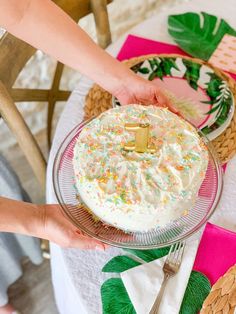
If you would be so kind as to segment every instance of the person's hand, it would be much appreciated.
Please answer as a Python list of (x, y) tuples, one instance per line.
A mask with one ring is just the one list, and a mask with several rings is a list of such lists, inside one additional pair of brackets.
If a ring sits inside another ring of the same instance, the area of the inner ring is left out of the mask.
[(73, 225), (64, 215), (61, 210), (59, 205), (39, 205), (40, 211), (40, 223), (35, 227), (39, 228), (38, 236), (42, 238), (46, 239), (59, 245), (63, 247), (71, 248), (90, 249), (96, 249), (105, 250), (108, 246), (84, 234)]
[(114, 91), (114, 96), (118, 98), (118, 99), (122, 105), (130, 104), (155, 105), (162, 107), (166, 107), (175, 113), (179, 113), (178, 112), (171, 103), (167, 96), (165, 95), (164, 91), (160, 88), (153, 82), (142, 78), (135, 74), (136, 75), (130, 75), (124, 85), (123, 82), (118, 89)]

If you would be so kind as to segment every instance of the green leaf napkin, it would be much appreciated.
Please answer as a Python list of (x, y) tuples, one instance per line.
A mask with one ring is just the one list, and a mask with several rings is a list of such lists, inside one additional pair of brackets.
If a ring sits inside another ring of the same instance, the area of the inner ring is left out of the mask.
[(236, 36), (236, 31), (224, 20), (216, 17), (205, 12), (197, 13), (188, 12), (183, 14), (169, 16), (168, 21), (168, 31), (178, 45), (186, 52), (192, 56), (205, 60), (208, 60), (217, 47), (224, 35), (227, 34), (234, 36)]

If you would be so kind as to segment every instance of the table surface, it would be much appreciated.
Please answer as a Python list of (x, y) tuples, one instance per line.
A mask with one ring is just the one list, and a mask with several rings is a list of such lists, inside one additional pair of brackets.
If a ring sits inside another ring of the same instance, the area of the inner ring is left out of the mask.
[[(62, 314), (93, 314), (102, 313), (102, 308), (100, 296), (100, 288), (102, 283), (111, 276), (101, 272), (102, 268), (108, 260), (122, 252), (120, 248), (111, 248), (105, 252), (95, 251), (83, 251), (76, 249), (63, 249), (51, 243), (51, 255), (52, 277), (56, 300), (59, 312)], [(236, 11), (235, 0), (194, 0), (165, 9), (159, 14), (145, 21), (128, 32), (138, 36), (169, 43), (173, 43), (173, 41), (167, 32), (167, 16), (170, 14), (177, 14), (189, 11), (197, 12), (202, 11), (208, 12), (226, 19), (232, 27), (236, 28)], [(93, 82), (83, 76), (78, 87), (73, 92), (62, 114), (56, 130), (48, 164), (47, 177), (47, 203), (56, 203), (56, 198), (53, 190), (52, 181), (52, 168), (55, 155), (61, 142), (71, 129), (81, 122), (83, 118), (83, 109), (85, 97), (91, 87)], [(235, 208), (236, 198), (236, 177), (235, 173), (236, 165), (236, 157), (228, 165), (225, 175), (223, 194), (221, 200), (217, 209), (210, 221), (224, 227), (232, 230), (236, 230), (236, 212)], [(108, 48), (108, 52), (116, 56), (122, 45), (127, 35), (124, 35), (115, 43)]]

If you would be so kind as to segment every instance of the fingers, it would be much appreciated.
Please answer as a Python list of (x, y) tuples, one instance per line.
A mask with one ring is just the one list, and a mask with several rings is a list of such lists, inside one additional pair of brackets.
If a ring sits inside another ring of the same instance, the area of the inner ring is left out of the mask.
[(170, 100), (167, 95), (165, 95), (164, 91), (160, 90), (161, 89), (157, 89), (156, 88), (155, 93), (156, 104), (162, 107), (166, 107), (171, 111), (176, 114), (178, 114), (178, 111), (174, 106)]
[[(61, 246), (65, 248), (69, 248), (92, 249), (96, 249), (104, 251), (108, 246), (97, 240), (90, 237), (86, 235), (80, 230), (75, 227), (64, 215), (61, 210), (58, 206), (54, 206), (50, 205), (52, 206), (47, 206), (48, 210), (50, 210), (50, 215), (47, 215), (48, 219), (46, 224), (47, 230), (47, 238), (51, 241), (56, 243)], [(43, 237), (45, 239), (45, 233)]]
[(105, 251), (109, 246), (99, 241), (88, 236), (83, 234), (80, 230), (76, 230), (69, 241), (67, 248), (68, 247), (75, 248), (79, 248), (85, 250), (98, 250)]

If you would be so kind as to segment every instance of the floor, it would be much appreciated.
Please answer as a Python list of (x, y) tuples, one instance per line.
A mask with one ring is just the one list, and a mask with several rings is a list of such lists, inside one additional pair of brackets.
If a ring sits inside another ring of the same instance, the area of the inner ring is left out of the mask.
[(26, 259), (23, 263), (24, 276), (12, 285), (9, 289), (9, 295), (11, 304), (18, 310), (23, 314), (58, 314), (54, 300), (53, 291), (50, 276), (50, 269), (49, 260), (45, 260), (40, 266), (36, 266), (27, 260)]
[[(58, 313), (55, 305), (51, 280), (50, 269), (50, 261), (46, 260), (39, 266), (34, 266), (27, 258), (22, 262), (24, 275), (13, 284), (9, 289), (9, 298), (14, 307), (23, 314), (56, 314)], [(23, 186), (30, 196), (33, 202), (37, 203), (41, 203), (45, 201), (43, 192), (40, 187), (25, 159), (18, 145), (15, 145), (2, 152), (18, 175), (21, 181)], [(36, 140), (37, 140), (46, 158), (47, 158), (46, 136), (46, 132), (43, 131), (36, 135)]]

